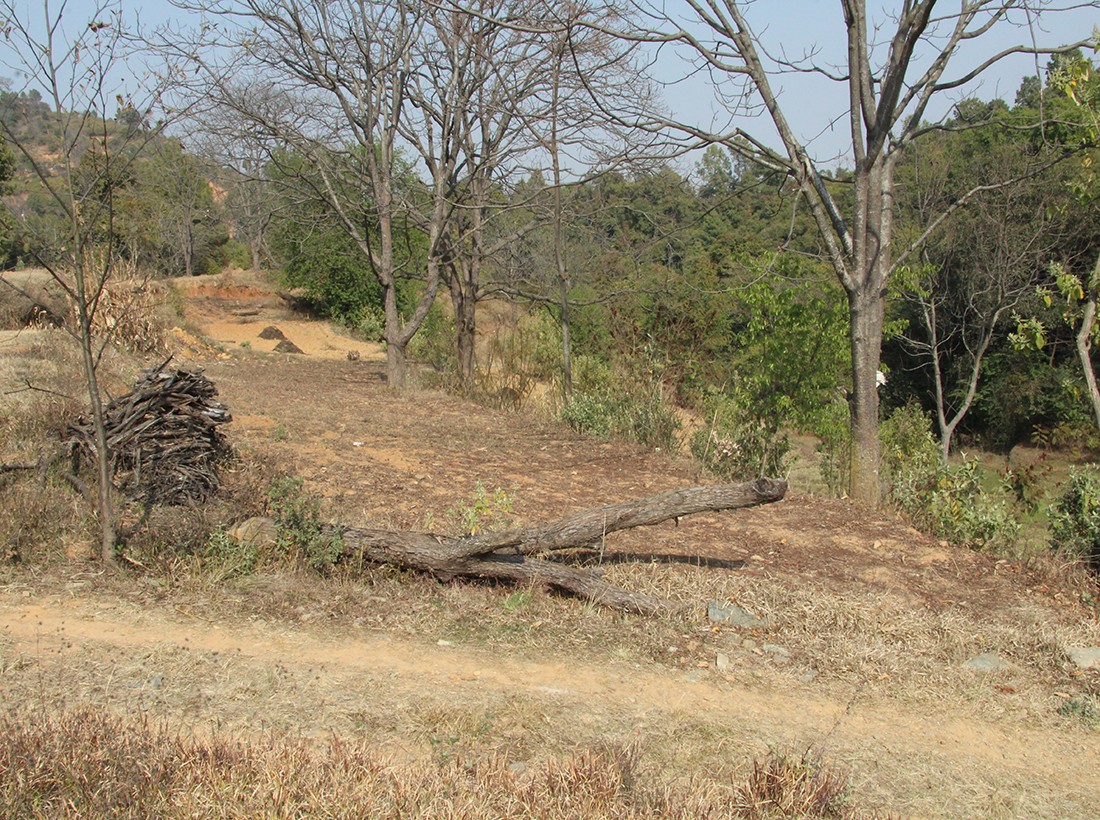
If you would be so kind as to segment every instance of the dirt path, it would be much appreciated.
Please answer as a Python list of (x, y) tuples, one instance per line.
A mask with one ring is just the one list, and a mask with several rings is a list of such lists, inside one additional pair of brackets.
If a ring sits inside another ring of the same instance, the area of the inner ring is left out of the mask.
[(704, 767), (715, 775), (733, 774), (744, 759), (774, 746), (793, 749), (813, 747), (852, 767), (858, 790), (908, 815), (1087, 817), (1100, 802), (1100, 749), (1093, 734), (960, 717), (946, 709), (929, 712), (854, 695), (846, 702), (801, 689), (778, 691), (692, 678), (686, 674), (611, 662), (594, 666), (549, 653), (539, 657), (503, 656), (460, 645), (438, 646), (378, 635), (356, 636), (269, 623), (207, 623), (192, 612), (167, 611), (84, 597), (24, 598), (9, 591), (0, 596), (0, 693), (7, 704), (18, 698), (26, 706), (62, 702), (103, 704), (124, 712), (140, 711), (188, 726), (216, 725), (233, 731), (280, 730), (304, 734), (363, 733), (412, 757), (481, 748), (503, 750), (518, 761), (601, 740), (640, 739), (648, 757), (666, 773)]

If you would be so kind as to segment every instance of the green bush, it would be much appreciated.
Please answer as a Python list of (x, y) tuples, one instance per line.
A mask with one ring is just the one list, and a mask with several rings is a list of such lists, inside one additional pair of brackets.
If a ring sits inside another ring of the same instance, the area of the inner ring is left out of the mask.
[(430, 309), (422, 325), (410, 341), (408, 348), (408, 356), (429, 366), (438, 373), (446, 375), (454, 374), (456, 367), (456, 334), (454, 318), (447, 314), (441, 303), (437, 301)]
[(850, 414), (847, 402), (841, 396), (836, 396), (823, 408), (819, 417), (812, 426), (812, 431), (818, 440), (816, 451), (819, 457), (819, 471), (823, 481), (831, 494), (838, 497), (844, 494), (848, 487), (851, 459), (851, 441)]
[(618, 437), (634, 441), (644, 446), (656, 449), (671, 449), (675, 447), (679, 421), (663, 397), (659, 385), (649, 385), (647, 389), (616, 393), (609, 389), (592, 392), (574, 392), (561, 409), (560, 418), (576, 431), (599, 438)]
[(575, 392), (565, 401), (560, 412), (560, 419), (578, 432), (598, 438), (610, 438), (615, 431), (619, 400), (612, 397), (607, 393), (602, 391), (598, 393)]
[(276, 522), (278, 531), (277, 547), (280, 553), (301, 558), (313, 569), (323, 571), (330, 569), (339, 559), (343, 552), (343, 545), (339, 537), (328, 531), (320, 517), (320, 498), (304, 490), (302, 478), (287, 476), (274, 480), (268, 490), (269, 507)]
[(224, 527), (218, 526), (210, 535), (204, 546), (192, 553), (197, 561), (199, 570), (215, 585), (236, 577), (248, 575), (254, 572), (260, 560), (260, 556), (254, 544), (239, 542), (227, 533)]
[(574, 391), (560, 410), (559, 417), (578, 432), (601, 438), (623, 438), (654, 449), (675, 449), (679, 423), (672, 406), (665, 398), (660, 375), (662, 368), (659, 362), (654, 361), (648, 352), (642, 363), (634, 363), (628, 371), (617, 371), (597, 357), (577, 356), (574, 361)]
[(490, 493), (479, 479), (475, 485), (474, 494), (468, 503), (460, 503), (448, 509), (445, 514), (456, 524), (456, 528), (464, 535), (471, 535), (508, 529), (513, 524), (513, 510), (514, 500), (508, 492), (499, 487)]
[(970, 461), (955, 465), (944, 465), (940, 459), (938, 445), (932, 434), (930, 421), (916, 405), (908, 405), (895, 411), (880, 429), (883, 463), (893, 500), (918, 529), (959, 545), (980, 549), (1002, 549), (1013, 545), (1020, 526), (1005, 499), (997, 497), (983, 486), (981, 469), (976, 461)]
[(703, 409), (710, 420), (709, 426), (699, 430), (692, 437), (690, 447), (692, 454), (712, 473), (723, 478), (747, 480), (768, 476), (784, 476), (788, 468), (791, 445), (787, 433), (779, 428), (777, 418), (763, 416), (737, 397), (715, 393), (706, 403)]
[(385, 320), (383, 311), (380, 307), (373, 305), (362, 305), (347, 321), (347, 326), (359, 338), (369, 341), (382, 342), (384, 338), (385, 328)]
[(1100, 571), (1100, 469), (1093, 464), (1083, 468), (1072, 468), (1062, 496), (1050, 507), (1050, 522), (1052, 546), (1084, 560), (1095, 570)]

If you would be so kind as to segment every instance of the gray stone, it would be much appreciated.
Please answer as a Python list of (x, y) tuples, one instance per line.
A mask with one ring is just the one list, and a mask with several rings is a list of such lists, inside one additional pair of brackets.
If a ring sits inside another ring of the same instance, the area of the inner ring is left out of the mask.
[(719, 651), (716, 655), (715, 664), (716, 668), (720, 671), (724, 671), (730, 668), (731, 664), (730, 657), (725, 653)]
[(785, 663), (789, 661), (790, 657), (790, 651), (781, 646), (773, 644), (763, 644), (761, 648), (763, 652), (771, 656), (774, 661), (781, 663)]
[(996, 654), (991, 652), (987, 652), (974, 657), (964, 663), (965, 668), (977, 671), (990, 672), (1007, 670), (1013, 668), (1011, 664), (1001, 658)]
[(508, 764), (507, 770), (514, 775), (523, 775), (527, 770), (527, 766), (522, 760)]
[(733, 604), (724, 604), (713, 600), (708, 603), (708, 619), (712, 622), (725, 624), (741, 628), (753, 629), (766, 627), (768, 623), (766, 619), (761, 619), (749, 611)]
[(228, 531), (229, 536), (242, 545), (251, 546), (259, 548), (272, 546), (277, 542), (278, 534), (278, 528), (276, 523), (272, 518), (259, 516), (248, 519), (236, 525)]
[(1070, 660), (1080, 669), (1091, 669), (1100, 668), (1100, 647), (1068, 647), (1066, 653)]
[(817, 671), (810, 669), (804, 672), (799, 676), (798, 680), (803, 683), (809, 683), (813, 681), (817, 676)]

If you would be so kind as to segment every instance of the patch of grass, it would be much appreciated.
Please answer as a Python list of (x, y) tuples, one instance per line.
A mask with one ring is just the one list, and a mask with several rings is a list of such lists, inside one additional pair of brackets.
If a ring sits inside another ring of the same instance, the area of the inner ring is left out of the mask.
[(1079, 721), (1089, 727), (1094, 727), (1100, 724), (1100, 710), (1093, 698), (1086, 696), (1079, 696), (1063, 701), (1057, 709), (1058, 716)]
[(651, 782), (644, 774), (637, 745), (607, 745), (517, 767), (498, 754), (471, 761), (456, 757), (431, 764), (394, 764), (364, 742), (332, 737), (324, 747), (294, 738), (267, 736), (254, 740), (234, 739), (216, 731), (199, 738), (143, 719), (119, 718), (100, 708), (52, 713), (6, 713), (0, 720), (0, 815), (14, 817), (150, 816), (180, 818), (200, 816), (285, 818), (309, 816), (343, 817), (584, 818), (679, 818), (854, 817), (845, 777), (826, 764), (774, 755), (755, 764), (745, 784)]
[(498, 487), (490, 493), (479, 479), (475, 484), (473, 495), (468, 502), (456, 505), (446, 510), (445, 515), (454, 522), (458, 530), (465, 535), (472, 535), (477, 533), (504, 530), (512, 525), (514, 500), (508, 492)]
[(531, 602), (532, 594), (529, 589), (525, 589), (515, 591), (504, 600), (504, 608), (510, 612), (516, 612), (524, 608)]

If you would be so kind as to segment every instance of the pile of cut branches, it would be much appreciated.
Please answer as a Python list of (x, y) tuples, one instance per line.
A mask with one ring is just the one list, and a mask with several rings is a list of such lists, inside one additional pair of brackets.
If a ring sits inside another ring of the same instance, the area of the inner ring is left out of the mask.
[[(130, 392), (110, 402), (105, 411), (106, 436), (114, 484), (129, 497), (149, 503), (180, 504), (203, 501), (219, 487), (219, 467), (231, 452), (230, 444), (217, 427), (232, 420), (228, 408), (216, 400), (217, 388), (200, 370), (164, 370), (170, 358), (158, 366), (142, 371)], [(76, 472), (82, 463), (95, 464), (95, 433), (92, 419), (81, 415), (70, 426), (66, 444)]]

